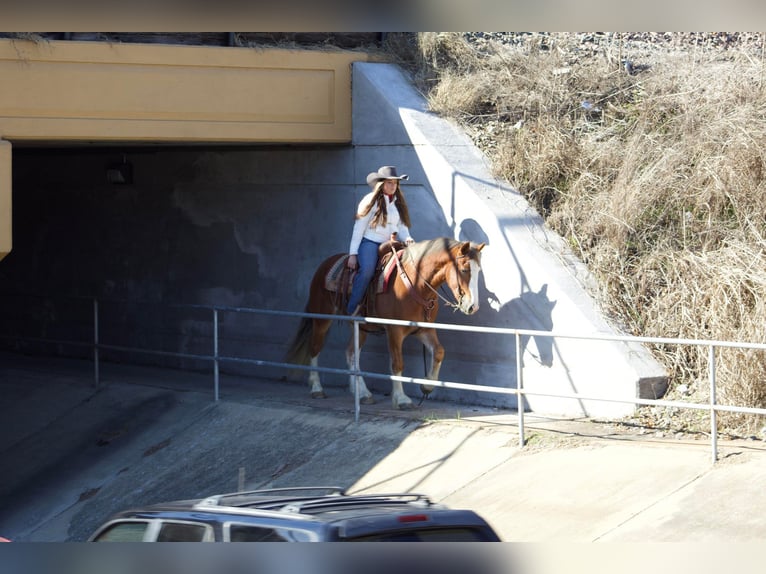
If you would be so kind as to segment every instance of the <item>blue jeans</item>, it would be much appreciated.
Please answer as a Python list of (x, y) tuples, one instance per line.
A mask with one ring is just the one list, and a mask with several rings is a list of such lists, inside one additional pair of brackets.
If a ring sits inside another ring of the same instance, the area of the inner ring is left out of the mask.
[(367, 239), (363, 238), (360, 244), (357, 255), (358, 269), (354, 277), (349, 301), (347, 307), (347, 311), (350, 315), (361, 302), (368, 286), (373, 277), (378, 259), (378, 249), (380, 244)]

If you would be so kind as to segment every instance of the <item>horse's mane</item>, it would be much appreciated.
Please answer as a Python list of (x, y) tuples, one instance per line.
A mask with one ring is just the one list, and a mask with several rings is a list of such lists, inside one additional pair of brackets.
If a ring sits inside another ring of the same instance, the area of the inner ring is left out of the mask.
[(424, 240), (412, 244), (407, 247), (407, 251), (412, 258), (417, 261), (436, 251), (447, 251), (459, 242), (455, 240), (447, 237), (441, 237), (432, 239)]
[[(440, 237), (432, 239), (424, 240), (412, 244), (406, 248), (407, 253), (416, 261), (418, 261), (432, 253), (437, 251), (439, 252), (448, 251), (461, 242), (457, 240), (447, 237)], [(471, 249), (472, 247), (471, 257), (475, 259), (475, 252), (476, 244), (471, 241)]]

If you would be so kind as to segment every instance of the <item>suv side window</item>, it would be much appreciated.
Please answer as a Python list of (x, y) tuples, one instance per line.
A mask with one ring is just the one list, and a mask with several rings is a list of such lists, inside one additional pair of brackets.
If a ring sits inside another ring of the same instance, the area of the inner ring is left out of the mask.
[(247, 524), (229, 523), (224, 526), (225, 540), (232, 542), (301, 542), (312, 541), (310, 534), (302, 530), (296, 529), (274, 528)]
[(156, 541), (159, 542), (200, 542), (213, 539), (210, 537), (206, 538), (206, 534), (211, 528), (203, 524), (187, 523), (165, 522), (161, 526)]
[(209, 525), (191, 522), (164, 521), (155, 519), (153, 520), (132, 520), (116, 522), (101, 533), (93, 540), (97, 542), (140, 542), (145, 541), (168, 542), (193, 542), (214, 541), (213, 529)]
[(94, 541), (99, 542), (143, 542), (149, 523), (145, 521), (132, 521), (130, 522), (120, 522), (116, 523), (102, 532), (98, 536)]
[(231, 524), (229, 527), (229, 542), (287, 542), (275, 529), (261, 527), (237, 524)]

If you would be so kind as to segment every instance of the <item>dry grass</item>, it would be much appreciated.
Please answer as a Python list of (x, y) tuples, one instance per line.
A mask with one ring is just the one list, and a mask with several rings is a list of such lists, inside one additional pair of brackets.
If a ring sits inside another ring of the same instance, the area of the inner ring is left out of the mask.
[[(763, 50), (707, 50), (705, 46), (667, 47), (637, 54), (617, 40), (585, 46), (570, 35), (548, 37), (544, 46), (537, 38), (512, 46), (489, 43), (480, 50), (459, 34), (418, 34), (405, 59), (434, 111), (459, 121), (492, 160), (495, 171), (522, 192), (587, 265), (598, 280), (603, 309), (630, 332), (637, 335), (756, 342), (766, 342), (766, 102)], [(732, 404), (766, 408), (766, 353), (729, 350), (717, 354), (719, 400)], [(707, 347), (654, 348), (671, 375), (671, 396), (676, 388), (692, 389), (698, 399), (707, 394)], [(749, 434), (765, 425), (758, 416), (721, 415), (721, 425)], [(622, 57), (634, 57), (647, 66), (631, 76), (621, 66)]]

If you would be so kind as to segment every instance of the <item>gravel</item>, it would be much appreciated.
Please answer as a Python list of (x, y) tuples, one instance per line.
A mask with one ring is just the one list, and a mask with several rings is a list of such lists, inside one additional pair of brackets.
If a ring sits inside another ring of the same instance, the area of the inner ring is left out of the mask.
[(615, 47), (621, 44), (626, 53), (634, 52), (654, 51), (658, 49), (673, 50), (687, 50), (691, 48), (703, 50), (715, 50), (744, 49), (760, 54), (764, 48), (764, 34), (747, 32), (612, 32), (555, 33), (547, 32), (470, 32), (463, 34), (465, 38), (480, 49), (484, 48), (489, 50), (492, 42), (508, 46), (525, 47), (535, 46), (542, 50), (551, 49), (558, 49), (597, 53), (607, 47)]

